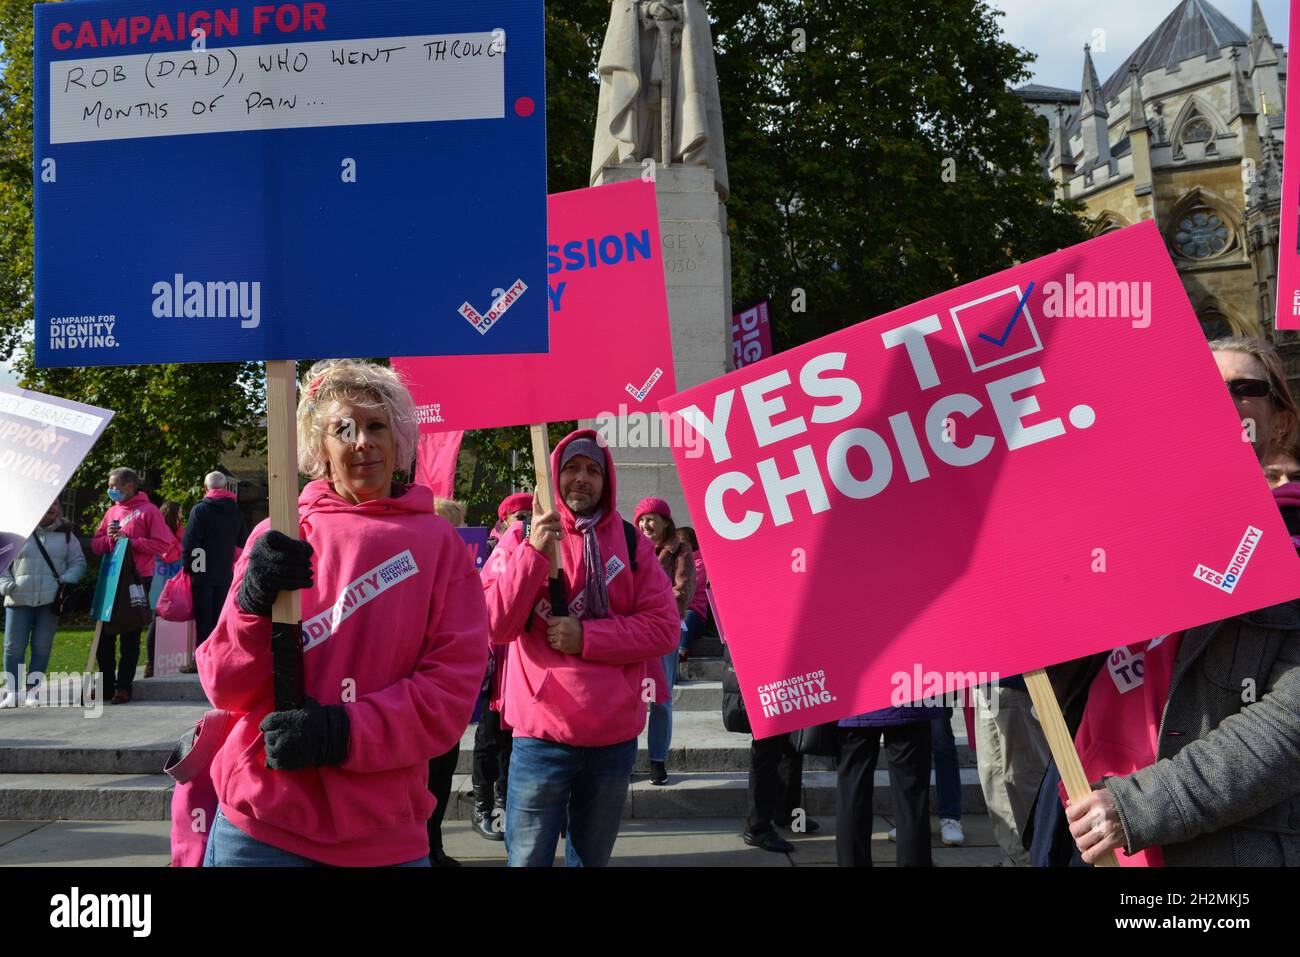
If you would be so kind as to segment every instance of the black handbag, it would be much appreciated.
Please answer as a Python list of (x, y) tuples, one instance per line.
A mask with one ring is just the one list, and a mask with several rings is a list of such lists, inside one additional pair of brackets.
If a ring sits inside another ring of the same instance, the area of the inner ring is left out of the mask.
[(127, 634), (147, 628), (152, 618), (147, 590), (131, 556), (129, 544), (124, 556), (110, 619), (105, 625), (104, 632), (110, 634)]
[(744, 702), (735, 670), (727, 645), (723, 643), (724, 670), (722, 680), (722, 716), (724, 729), (730, 732), (745, 733), (752, 733)]
[[(68, 609), (71, 592), (70, 586), (59, 581), (60, 575), (51, 558), (45, 549), (37, 533), (33, 532), (32, 537), (58, 584), (56, 596), (53, 602), (55, 615), (60, 618)], [(71, 533), (65, 529), (65, 542), (70, 546)]]
[(838, 757), (840, 752), (841, 730), (835, 721), (797, 730), (791, 736), (794, 747), (799, 754), (807, 756)]

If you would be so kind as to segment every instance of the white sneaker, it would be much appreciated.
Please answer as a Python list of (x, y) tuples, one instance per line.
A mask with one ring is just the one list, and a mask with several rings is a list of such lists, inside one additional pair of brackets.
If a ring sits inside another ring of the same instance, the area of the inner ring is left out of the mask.
[(965, 836), (960, 820), (944, 818), (940, 821), (942, 843), (946, 846), (960, 846), (964, 844)]
[(897, 843), (897, 827), (893, 828), (890, 828), (887, 834), (887, 840), (892, 843)]
[(24, 702), (24, 692), (7, 689), (0, 694), (0, 708), (12, 708), (21, 706)]
[(25, 705), (35, 707), (41, 704), (39, 691), (35, 690), (26, 691), (25, 700)]

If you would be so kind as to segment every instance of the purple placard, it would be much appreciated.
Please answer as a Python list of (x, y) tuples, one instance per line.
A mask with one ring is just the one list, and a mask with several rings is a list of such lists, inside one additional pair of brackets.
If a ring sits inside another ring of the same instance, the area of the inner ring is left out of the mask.
[(489, 529), (485, 527), (457, 527), (457, 531), (467, 546), (476, 570), (481, 571), (488, 553), (487, 545), (488, 543)]
[(111, 411), (39, 393), (0, 384), (0, 485), (5, 491), (0, 497), (0, 572), (7, 568), (51, 504), (59, 495), (114, 415)]

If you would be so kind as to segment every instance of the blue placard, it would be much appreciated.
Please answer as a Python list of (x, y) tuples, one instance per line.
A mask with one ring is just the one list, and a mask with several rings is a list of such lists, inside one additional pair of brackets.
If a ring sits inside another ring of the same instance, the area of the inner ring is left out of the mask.
[(329, 0), (325, 2), (217, 4), (83, 0), (35, 7), (36, 356), (39, 367), (368, 356), (497, 354), (547, 351), (545, 108), (542, 0)]

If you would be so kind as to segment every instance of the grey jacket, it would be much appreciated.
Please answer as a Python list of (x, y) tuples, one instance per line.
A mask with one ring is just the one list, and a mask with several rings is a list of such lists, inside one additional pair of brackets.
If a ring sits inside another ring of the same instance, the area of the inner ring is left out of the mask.
[[(1167, 866), (1300, 866), (1300, 599), (1186, 631), (1179, 649), (1161, 723), (1156, 763), (1126, 776), (1103, 780), (1115, 801), (1131, 852), (1160, 845)], [(1089, 684), (1104, 656), (1075, 671), (1071, 689), (1062, 696), (1061, 672), (1052, 676), (1068, 718), (1072, 711), (1081, 714), (1078, 692)]]
[[(64, 521), (60, 520), (49, 529), (37, 528), (24, 544), (13, 561), (0, 575), (0, 591), (6, 607), (21, 606), (33, 607), (49, 604), (55, 600), (60, 583), (73, 584), (81, 579), (86, 569), (86, 562), (80, 542)], [(35, 541), (37, 535), (59, 573), (56, 579)], [(65, 537), (65, 528), (71, 533)]]

